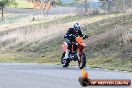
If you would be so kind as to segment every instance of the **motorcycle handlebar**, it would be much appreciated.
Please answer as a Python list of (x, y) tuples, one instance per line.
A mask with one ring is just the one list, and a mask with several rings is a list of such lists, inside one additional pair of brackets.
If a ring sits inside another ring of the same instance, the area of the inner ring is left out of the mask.
[[(65, 35), (64, 38), (71, 37), (78, 37), (75, 35), (71, 34), (69, 35)], [(88, 35), (84, 35), (83, 38), (84, 39), (88, 38), (90, 36), (89, 32)]]
[(71, 34), (69, 35), (65, 35), (64, 38), (71, 37), (75, 37), (77, 36)]

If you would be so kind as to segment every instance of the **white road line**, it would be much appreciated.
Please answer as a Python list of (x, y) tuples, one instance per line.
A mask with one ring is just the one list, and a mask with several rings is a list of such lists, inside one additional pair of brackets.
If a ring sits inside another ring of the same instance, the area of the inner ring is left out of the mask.
[(78, 66), (74, 66), (77, 68), (78, 68)]
[(85, 68), (89, 68), (91, 67), (87, 67)]
[(100, 68), (95, 68), (96, 70)]
[[(112, 69), (112, 70), (117, 72), (121, 70), (116, 70)], [(102, 70), (108, 71), (110, 69), (104, 69)], [(97, 70), (101, 68), (93, 68)], [(123, 71), (121, 72), (125, 72), (125, 73), (129, 71)], [(90, 67), (84, 67), (87, 68), (92, 68)], [(79, 66), (74, 66), (77, 67)]]
[(109, 69), (104, 69), (106, 71)]
[(114, 71), (118, 71), (120, 70), (116, 70)]
[(122, 72), (126, 72), (128, 71), (124, 71)]

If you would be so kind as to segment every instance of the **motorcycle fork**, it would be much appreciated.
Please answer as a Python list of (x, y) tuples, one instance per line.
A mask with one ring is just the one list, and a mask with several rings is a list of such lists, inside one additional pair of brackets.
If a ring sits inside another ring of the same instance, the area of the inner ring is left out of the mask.
[(82, 51), (80, 44), (78, 47), (78, 52), (77, 50), (78, 54), (79, 59), (80, 57), (80, 55)]
[(72, 43), (72, 53), (74, 51), (74, 47)]
[(78, 48), (78, 58), (81, 63), (82, 63), (82, 54), (81, 54), (83, 50), (82, 48), (83, 47), (79, 45)]

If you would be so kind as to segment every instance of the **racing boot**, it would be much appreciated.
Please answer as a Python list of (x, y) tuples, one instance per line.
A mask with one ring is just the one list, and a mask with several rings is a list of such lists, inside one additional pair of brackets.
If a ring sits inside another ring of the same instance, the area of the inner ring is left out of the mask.
[(68, 59), (69, 57), (69, 50), (68, 49), (64, 51), (66, 52), (65, 55), (64, 59)]

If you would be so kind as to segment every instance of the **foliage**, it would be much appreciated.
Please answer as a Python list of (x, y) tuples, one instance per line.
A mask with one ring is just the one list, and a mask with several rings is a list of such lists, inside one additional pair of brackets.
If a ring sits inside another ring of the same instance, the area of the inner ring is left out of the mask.
[(17, 6), (17, 2), (14, 0), (1, 0), (0, 3), (0, 7), (5, 8), (3, 7), (8, 6), (12, 5)]
[(56, 4), (58, 5), (62, 5), (62, 4), (61, 0), (56, 0)]
[(2, 20), (3, 22), (4, 14), (4, 10), (3, 12), (4, 8), (4, 7), (8, 6), (13, 5), (17, 6), (17, 2), (14, 0), (1, 0), (0, 2), (0, 6), (2, 10)]

